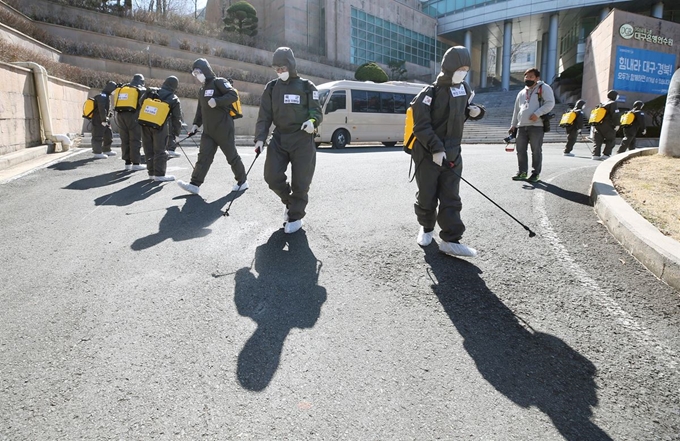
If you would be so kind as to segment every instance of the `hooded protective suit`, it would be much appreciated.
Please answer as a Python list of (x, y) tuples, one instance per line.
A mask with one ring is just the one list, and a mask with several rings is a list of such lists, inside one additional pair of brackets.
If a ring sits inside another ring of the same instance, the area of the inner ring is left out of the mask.
[[(112, 139), (112, 130), (109, 123), (110, 96), (118, 85), (112, 81), (108, 81), (100, 94), (94, 97), (95, 102), (95, 106), (92, 118), (92, 145), (93, 153), (97, 154), (100, 153), (111, 152)], [(101, 123), (106, 123), (105, 128)]]
[[(594, 145), (593, 156), (599, 157), (601, 153), (607, 156), (611, 156), (616, 140), (616, 128), (619, 124), (620, 116), (617, 103), (618, 93), (614, 89), (607, 92), (607, 101), (600, 106), (606, 109), (606, 114), (602, 123), (599, 125), (594, 126)], [(604, 151), (601, 150), (604, 143)]]
[(151, 91), (156, 91), (160, 99), (170, 105), (169, 121), (162, 125), (160, 129), (144, 126), (141, 127), (142, 133), (142, 139), (146, 161), (147, 169), (150, 176), (165, 176), (167, 168), (166, 137), (168, 137), (169, 127), (172, 127), (172, 136), (179, 136), (181, 128), (181, 120), (182, 114), (180, 101), (175, 93), (179, 84), (177, 77), (171, 76), (164, 81), (161, 89), (149, 89), (142, 98), (145, 99)]
[[(255, 141), (266, 141), (272, 122), (274, 126), (272, 138), (267, 150), (264, 171), (264, 177), (269, 186), (289, 209), (288, 216), (290, 222), (302, 219), (306, 213), (305, 209), (308, 202), (308, 193), (315, 169), (316, 147), (313, 140), (315, 136), (301, 129), (306, 121), (312, 120), (314, 127), (318, 127), (323, 118), (317, 89), (311, 81), (299, 77), (296, 68), (296, 63), (292, 49), (280, 46), (273, 54), (272, 65), (286, 67), (289, 73), (288, 80), (278, 79), (268, 82), (262, 95), (255, 134)], [(286, 171), (288, 164), (292, 164), (292, 173), (290, 185), (287, 181)]]
[(576, 117), (573, 124), (570, 126), (566, 127), (567, 138), (567, 142), (565, 146), (564, 153), (566, 154), (571, 153), (576, 142), (579, 134), (583, 128), (584, 124), (584, 117), (582, 109), (585, 104), (585, 100), (578, 100), (575, 105), (572, 111), (576, 113)]
[[(415, 140), (412, 155), (416, 167), (415, 176), (418, 187), (414, 209), (419, 223), (426, 232), (433, 230), (437, 222), (441, 228), (440, 237), (445, 242), (458, 242), (462, 236), (465, 228), (460, 216), (462, 205), (459, 193), (460, 178), (463, 168), (461, 149), (464, 125), (470, 104), (471, 90), (465, 81), (454, 85), (453, 80), (454, 72), (464, 67), (470, 67), (470, 56), (466, 47), (458, 46), (448, 49), (442, 58), (441, 71), (433, 86), (427, 86), (418, 94), (411, 104), (413, 111)], [(433, 161), (433, 154), (445, 152), (445, 158), (441, 167)]]
[[(222, 150), (232, 170), (235, 179), (239, 185), (246, 181), (246, 171), (235, 145), (235, 134), (233, 118), (228, 114), (232, 104), (238, 100), (238, 93), (226, 79), (217, 77), (206, 59), (200, 58), (194, 62), (192, 70), (200, 70), (205, 77), (205, 82), (199, 90), (198, 105), (193, 124), (202, 128), (201, 138), (198, 159), (191, 177), (191, 184), (199, 186), (203, 183), (212, 163), (218, 147)], [(209, 104), (215, 103), (214, 108)]]
[(633, 124), (623, 127), (623, 132), (624, 136), (621, 144), (617, 152), (618, 153), (622, 153), (628, 150), (632, 150), (636, 148), (636, 140), (638, 133), (642, 132), (643, 136), (646, 132), (646, 128), (645, 115), (642, 111), (644, 104), (642, 101), (635, 101), (633, 105), (633, 109), (631, 110), (634, 116)]
[(139, 164), (141, 157), (140, 153), (142, 137), (142, 131), (141, 127), (138, 123), (139, 110), (146, 90), (144, 76), (141, 74), (135, 74), (129, 85), (138, 89), (138, 103), (136, 111), (117, 111), (116, 121), (118, 126), (121, 143), (121, 148), (122, 158), (126, 164)]

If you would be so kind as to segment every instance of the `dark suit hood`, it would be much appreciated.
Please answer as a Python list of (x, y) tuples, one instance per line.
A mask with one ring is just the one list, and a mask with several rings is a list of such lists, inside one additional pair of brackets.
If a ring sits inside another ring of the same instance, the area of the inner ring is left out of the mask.
[(298, 76), (296, 69), (296, 61), (292, 49), (285, 47), (279, 47), (273, 54), (272, 62), (272, 66), (287, 66), (289, 74), (291, 78)]
[(143, 75), (141, 74), (135, 74), (133, 77), (132, 81), (130, 83), (131, 86), (138, 87), (143, 87), (145, 84), (145, 79)]
[(195, 60), (192, 67), (192, 71), (198, 69), (205, 75), (206, 79), (215, 78), (216, 76), (209, 63), (206, 59), (202, 58), (198, 58), (200, 59)]
[(613, 90), (611, 90), (607, 92), (607, 98), (613, 101), (616, 101), (619, 95), (617, 91)]
[(112, 81), (108, 81), (102, 91), (103, 94), (109, 95), (117, 88), (117, 84), (116, 83)]
[(579, 110), (583, 108), (586, 102), (583, 100), (578, 100), (575, 104), (575, 109), (579, 109)]
[(174, 76), (169, 76), (164, 82), (161, 88), (165, 90), (167, 90), (173, 93), (173, 95), (176, 91), (178, 87), (179, 83), (178, 78)]
[(442, 86), (452, 86), (452, 77), (454, 72), (465, 66), (470, 67), (471, 63), (470, 54), (466, 47), (462, 46), (455, 46), (448, 49), (443, 56), (441, 64), (441, 71), (436, 80), (436, 84)]

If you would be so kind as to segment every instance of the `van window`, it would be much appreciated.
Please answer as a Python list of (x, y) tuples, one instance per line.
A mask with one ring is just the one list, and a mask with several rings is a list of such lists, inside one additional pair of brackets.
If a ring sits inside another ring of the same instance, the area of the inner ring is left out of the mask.
[(346, 110), (346, 94), (344, 90), (338, 90), (333, 92), (326, 108), (326, 113), (330, 113), (334, 112), (338, 110)]
[(405, 114), (408, 107), (415, 96), (412, 94), (408, 94), (384, 92), (370, 91), (352, 90), (352, 112), (370, 113)]

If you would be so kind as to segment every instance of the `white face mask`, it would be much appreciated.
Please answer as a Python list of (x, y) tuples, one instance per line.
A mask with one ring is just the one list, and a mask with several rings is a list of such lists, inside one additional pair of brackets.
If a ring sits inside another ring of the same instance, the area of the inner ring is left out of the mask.
[(204, 74), (200, 73), (195, 76), (201, 83), (205, 83), (205, 81), (206, 79)]
[(457, 84), (462, 83), (466, 77), (468, 73), (468, 71), (460, 70), (456, 71), (455, 71), (452, 77), (452, 83)]
[(283, 81), (287, 81), (289, 78), (289, 72), (286, 71), (286, 72), (277, 73), (279, 79), (280, 79)]

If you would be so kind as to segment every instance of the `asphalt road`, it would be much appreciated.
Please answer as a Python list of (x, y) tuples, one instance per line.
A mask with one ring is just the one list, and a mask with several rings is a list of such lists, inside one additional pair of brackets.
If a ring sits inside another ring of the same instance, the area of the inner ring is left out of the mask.
[[(435, 244), (423, 249), (414, 242), (418, 228), (412, 208), (416, 186), (408, 181), (409, 158), (398, 148), (320, 149), (304, 229), (290, 236), (282, 232), (283, 207), (262, 179), (263, 157), (255, 162), (249, 180), (251, 188), (234, 200), (228, 218), (221, 214), (231, 200), (232, 176), (219, 152), (199, 196), (186, 196), (175, 183), (151, 183), (142, 172), (123, 172), (121, 159), (93, 160), (87, 151), (0, 185), (0, 268), (0, 440), (144, 440), (148, 439), (341, 440), (680, 440), (680, 294), (651, 275), (612, 239), (588, 203), (589, 184), (596, 165), (582, 144), (574, 158), (564, 158), (558, 145), (545, 146), (543, 182), (534, 185), (509, 180), (516, 170), (515, 156), (498, 145), (464, 146), (465, 178), (537, 234), (536, 238), (468, 185), (461, 184), (467, 230), (463, 242), (479, 250), (479, 257), (463, 261), (439, 254)], [(184, 157), (169, 161), (169, 172), (187, 181), (192, 168)], [(251, 148), (239, 149), (247, 168), (255, 158)], [(186, 148), (193, 163), (197, 149)]]

